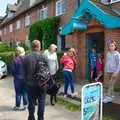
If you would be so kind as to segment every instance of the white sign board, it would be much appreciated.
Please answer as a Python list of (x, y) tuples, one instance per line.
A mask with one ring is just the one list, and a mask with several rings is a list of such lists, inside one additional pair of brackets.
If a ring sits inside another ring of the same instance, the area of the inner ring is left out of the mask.
[(83, 118), (80, 120), (102, 120), (102, 104), (103, 92), (103, 88), (102, 83), (98, 82), (96, 83), (88, 84), (84, 86), (83, 85), (82, 92), (82, 105), (81, 109), (82, 108), (81, 112), (82, 114), (81, 118)]

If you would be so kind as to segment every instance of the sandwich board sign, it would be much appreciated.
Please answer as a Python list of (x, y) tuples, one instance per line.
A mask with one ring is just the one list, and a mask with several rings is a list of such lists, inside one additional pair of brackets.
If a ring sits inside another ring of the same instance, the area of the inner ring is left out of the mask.
[(84, 86), (83, 85), (82, 92), (82, 104), (81, 108), (82, 108), (81, 112), (82, 116), (81, 114), (81, 120), (102, 120), (102, 104), (103, 92), (103, 88), (102, 83), (98, 82), (96, 83), (94, 83), (88, 84)]

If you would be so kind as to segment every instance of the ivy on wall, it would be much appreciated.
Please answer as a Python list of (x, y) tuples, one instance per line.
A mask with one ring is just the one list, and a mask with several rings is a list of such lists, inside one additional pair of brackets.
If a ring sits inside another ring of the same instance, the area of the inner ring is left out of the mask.
[(49, 44), (57, 44), (57, 34), (60, 21), (60, 17), (51, 17), (51, 18), (40, 20), (40, 21), (35, 23), (31, 25), (29, 32), (29, 39), (31, 42), (36, 39), (40, 40), (42, 43), (43, 48), (46, 49), (51, 45)]

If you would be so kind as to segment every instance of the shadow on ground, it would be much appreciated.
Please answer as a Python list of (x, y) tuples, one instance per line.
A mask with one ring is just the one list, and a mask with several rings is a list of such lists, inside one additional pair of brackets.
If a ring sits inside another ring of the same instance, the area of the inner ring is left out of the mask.
[(8, 112), (12, 111), (12, 110), (11, 106), (0, 106), (0, 113), (3, 112)]
[(114, 117), (118, 120), (120, 120), (120, 104), (110, 103), (106, 103), (108, 104), (104, 104), (103, 107), (103, 111), (105, 115), (109, 115)]

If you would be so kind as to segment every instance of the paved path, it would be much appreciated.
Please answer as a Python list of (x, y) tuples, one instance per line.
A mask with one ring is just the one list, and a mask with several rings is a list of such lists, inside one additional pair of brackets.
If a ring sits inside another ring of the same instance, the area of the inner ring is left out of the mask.
[[(27, 115), (28, 115), (27, 111), (16, 112), (11, 109), (14, 105), (14, 92), (13, 85), (12, 81), (13, 82), (12, 78), (8, 77), (10, 78), (6, 78), (2, 80), (0, 80), (0, 120), (27, 120)], [(54, 106), (54, 107), (48, 104), (46, 105), (45, 116), (45, 120), (75, 120), (73, 119), (78, 120), (80, 120), (80, 113), (78, 112), (71, 112), (64, 108), (65, 107), (58, 104)]]

